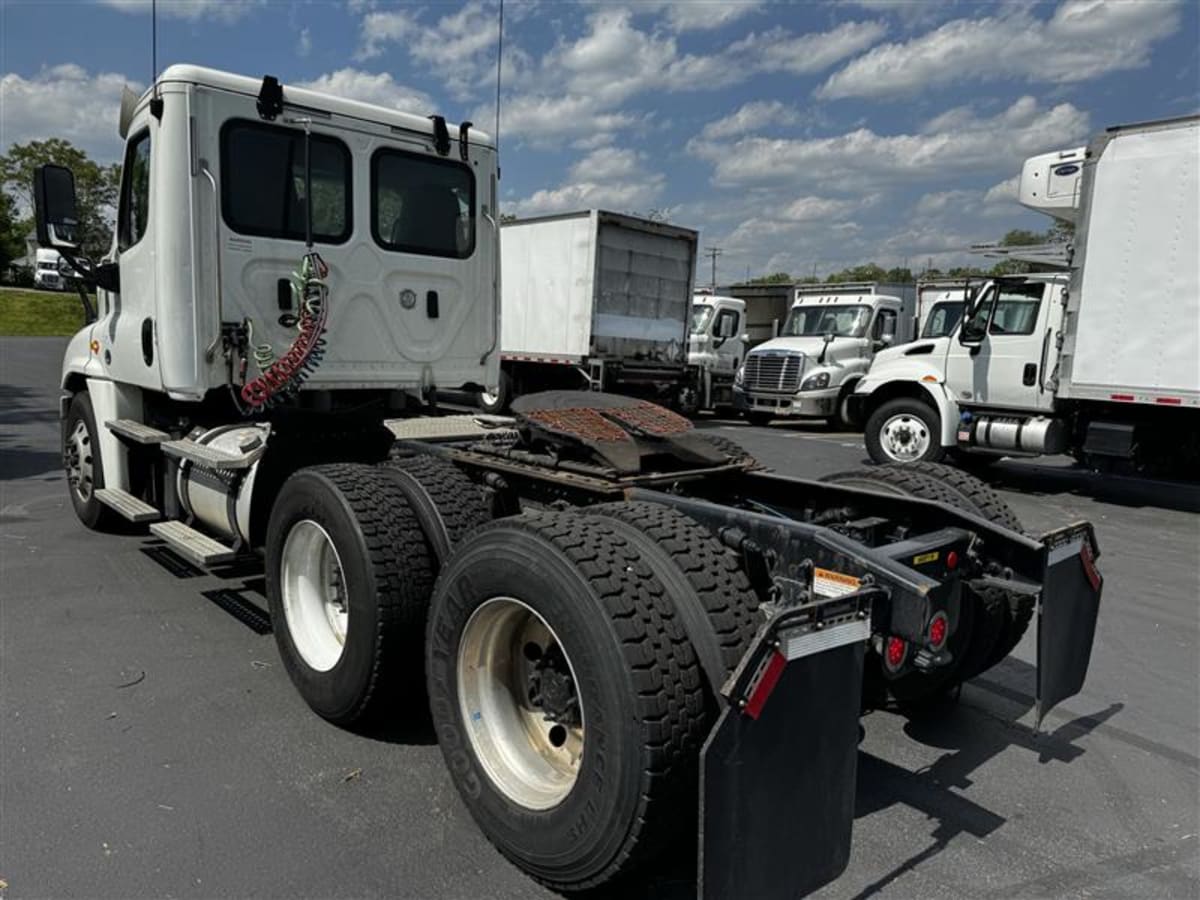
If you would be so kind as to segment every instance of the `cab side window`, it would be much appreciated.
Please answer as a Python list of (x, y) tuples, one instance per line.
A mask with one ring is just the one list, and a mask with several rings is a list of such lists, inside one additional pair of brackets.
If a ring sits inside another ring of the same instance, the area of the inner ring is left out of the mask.
[(876, 315), (873, 330), (873, 338), (878, 341), (886, 333), (896, 334), (896, 326), (897, 314), (895, 310), (887, 309), (880, 309)]
[(1025, 285), (1006, 286), (1001, 290), (991, 322), (989, 332), (994, 335), (1031, 335), (1035, 328), (1044, 287), (1039, 281)]
[(123, 251), (137, 244), (146, 232), (149, 218), (150, 170), (150, 132), (145, 131), (132, 139), (127, 147), (123, 170), (121, 191), (119, 203), (118, 248)]
[(720, 312), (714, 326), (713, 332), (716, 336), (724, 334), (730, 337), (736, 337), (738, 333), (738, 324), (739, 315), (736, 310), (726, 309)]

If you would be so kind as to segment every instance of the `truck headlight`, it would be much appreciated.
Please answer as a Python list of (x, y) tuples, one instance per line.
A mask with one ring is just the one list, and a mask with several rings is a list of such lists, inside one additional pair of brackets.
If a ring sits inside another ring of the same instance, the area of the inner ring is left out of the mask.
[(735, 385), (741, 385), (744, 383), (745, 371), (745, 365), (740, 365), (736, 372), (734, 381)]
[(810, 376), (803, 381), (800, 388), (801, 391), (809, 391), (822, 389), (827, 387), (830, 380), (830, 376), (828, 372), (822, 372)]

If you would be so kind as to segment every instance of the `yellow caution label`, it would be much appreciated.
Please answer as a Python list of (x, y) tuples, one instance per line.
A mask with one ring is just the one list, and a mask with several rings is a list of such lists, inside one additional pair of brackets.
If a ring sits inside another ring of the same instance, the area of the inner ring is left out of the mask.
[(914, 557), (912, 561), (913, 566), (937, 561), (940, 555), (938, 551), (928, 552)]
[(823, 597), (836, 597), (851, 593), (859, 589), (861, 585), (861, 579), (850, 575), (822, 568), (814, 568), (813, 579), (813, 591), (816, 596)]

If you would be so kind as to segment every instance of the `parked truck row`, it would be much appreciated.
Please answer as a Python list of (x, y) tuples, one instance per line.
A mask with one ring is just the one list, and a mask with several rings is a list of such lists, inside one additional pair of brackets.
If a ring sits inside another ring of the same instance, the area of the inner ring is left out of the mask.
[[(66, 483), (76, 516), (90, 529), (144, 526), (172, 552), (205, 569), (260, 560), (278, 652), (294, 687), (317, 714), (340, 725), (414, 714), (426, 703), (452, 780), (481, 831), (515, 864), (555, 890), (583, 891), (638, 876), (675, 847), (695, 853), (699, 896), (795, 898), (836, 879), (850, 857), (861, 710), (887, 701), (929, 701), (998, 664), (1037, 621), (1037, 715), (1079, 691), (1086, 675), (1103, 583), (1092, 526), (1074, 522), (1034, 538), (984, 484), (951, 469), (876, 467), (814, 481), (773, 476), (733, 443), (695, 431), (686, 419), (646, 400), (575, 388), (516, 395), (509, 416), (430, 416), (439, 389), (496, 391), (504, 364), (496, 146), (490, 135), (461, 124), (196, 66), (169, 66), (144, 95), (124, 98), (119, 132), (126, 145), (113, 247), (103, 260), (86, 260), (75, 241), (75, 179), (61, 166), (40, 167), (34, 185), (38, 242), (61, 251), (99, 302), (65, 350), (60, 386)], [(594, 215), (560, 221), (585, 262), (560, 261), (576, 321), (562, 324), (596, 388), (620, 365), (620, 378), (685, 361), (688, 341), (647, 340), (641, 326), (658, 315), (689, 326), (693, 260), (678, 229), (623, 229)], [(854, 303), (802, 299), (796, 334), (816, 367), (845, 367), (895, 331), (875, 324), (890, 304), (865, 290)], [(694, 353), (716, 352), (741, 331), (715, 296), (695, 324)], [(654, 291), (664, 269), (688, 289), (680, 301)], [(515, 334), (548, 334), (514, 313)]]

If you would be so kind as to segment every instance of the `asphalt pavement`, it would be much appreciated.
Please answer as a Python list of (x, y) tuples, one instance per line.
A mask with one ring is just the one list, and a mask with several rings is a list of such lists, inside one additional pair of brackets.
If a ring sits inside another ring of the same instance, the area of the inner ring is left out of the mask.
[[(289, 683), (257, 611), (265, 607), (260, 573), (251, 568), (214, 575), (179, 565), (150, 537), (90, 534), (74, 519), (59, 463), (56, 387), (63, 339), (0, 339), (0, 898), (552, 897), (500, 856), (476, 830), (450, 783), (426, 713), (418, 707), (398, 711), (393, 724), (359, 734), (337, 728), (311, 714)], [(1045, 463), (1001, 462), (985, 474), (1033, 532), (1082, 518), (1096, 524), (1106, 590), (1086, 689), (1050, 715), (1041, 734), (1033, 732), (1033, 634), (1007, 661), (963, 689), (959, 702), (926, 719), (879, 711), (864, 718), (853, 854), (847, 873), (819, 894), (828, 898), (1195, 897), (1200, 893), (1200, 515), (1200, 487), (1095, 477), (1055, 459)], [(719, 429), (784, 474), (813, 477), (866, 463), (861, 437), (793, 423), (759, 428), (708, 418), (699, 427)], [(621, 896), (685, 896), (689, 886), (667, 873), (649, 885), (626, 885)], [(794, 800), (781, 798), (778, 808), (762, 810), (786, 830)]]

